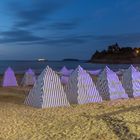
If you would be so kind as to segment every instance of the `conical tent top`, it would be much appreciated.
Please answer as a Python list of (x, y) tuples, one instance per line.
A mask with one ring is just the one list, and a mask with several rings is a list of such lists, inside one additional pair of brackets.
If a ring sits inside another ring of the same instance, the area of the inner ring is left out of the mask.
[(115, 73), (107, 66), (104, 68), (104, 72), (108, 74), (113, 73)]
[(10, 67), (8, 67), (5, 72), (6, 73), (8, 73), (11, 74), (9, 73), (14, 74), (14, 72), (12, 68)]
[(106, 71), (111, 71), (109, 67), (107, 65), (105, 68)]
[(9, 67), (5, 70), (8, 71), (12, 71), (14, 70), (10, 67)]
[(5, 72), (4, 74), (2, 86), (4, 87), (11, 86), (18, 86), (14, 72), (11, 67), (8, 67)]
[(53, 70), (47, 65), (45, 69), (42, 71), (45, 71), (49, 69)]
[(68, 72), (68, 68), (67, 70), (66, 66), (63, 66), (61, 70), (60, 69), (60, 73), (64, 74)]
[(26, 72), (26, 74), (34, 74), (34, 72), (30, 67)]
[(85, 70), (79, 65), (78, 66), (76, 69), (76, 70), (81, 71)]
[(130, 70), (133, 72), (137, 72), (136, 68), (132, 65), (127, 69)]

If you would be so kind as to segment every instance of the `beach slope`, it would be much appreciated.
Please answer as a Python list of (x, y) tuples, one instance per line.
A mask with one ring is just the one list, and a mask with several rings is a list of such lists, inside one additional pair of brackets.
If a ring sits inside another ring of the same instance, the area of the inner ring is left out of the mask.
[(104, 102), (99, 104), (93, 103), (94, 104), (78, 105), (74, 105), (70, 107), (51, 108), (45, 109), (38, 109), (27, 106), (23, 104), (25, 97), (29, 90), (28, 88), (24, 89), (25, 88), (0, 88), (0, 139), (3, 140), (64, 140), (92, 140), (105, 140), (134, 139), (140, 139), (140, 99), (119, 100), (115, 101)]

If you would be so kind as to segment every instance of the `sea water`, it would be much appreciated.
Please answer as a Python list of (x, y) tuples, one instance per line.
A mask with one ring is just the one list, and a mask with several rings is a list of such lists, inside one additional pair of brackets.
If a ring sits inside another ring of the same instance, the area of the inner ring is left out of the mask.
[[(89, 70), (94, 70), (103, 69), (106, 65), (112, 69), (112, 70), (117, 71), (119, 69), (125, 69), (129, 67), (131, 65), (129, 64), (98, 64), (88, 63), (85, 61), (41, 61), (43, 62), (35, 61), (0, 61), (0, 74), (3, 74), (6, 69), (10, 66), (14, 70), (16, 74), (21, 74), (25, 72), (28, 68), (32, 68), (36, 73), (39, 73), (48, 65), (53, 69), (57, 71), (58, 71), (64, 66), (65, 66), (69, 69), (74, 69), (79, 65), (81, 65), (84, 69)], [(140, 66), (140, 64), (136, 64), (138, 65), (133, 65), (136, 66)]]

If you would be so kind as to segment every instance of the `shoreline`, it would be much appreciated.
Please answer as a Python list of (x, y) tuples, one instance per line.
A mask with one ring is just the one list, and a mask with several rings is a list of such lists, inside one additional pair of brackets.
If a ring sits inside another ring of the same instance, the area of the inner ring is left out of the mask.
[(87, 63), (89, 63), (94, 64), (92, 63), (99, 64), (140, 64), (140, 60), (135, 61), (133, 60), (129, 61), (125, 60), (107, 60), (103, 59), (105, 60), (103, 60), (95, 59), (91, 61), (90, 59)]

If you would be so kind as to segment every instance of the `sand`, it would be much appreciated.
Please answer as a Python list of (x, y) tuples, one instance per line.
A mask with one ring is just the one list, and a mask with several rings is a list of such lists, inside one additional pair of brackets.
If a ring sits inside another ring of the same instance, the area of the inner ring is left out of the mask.
[(97, 103), (82, 105), (74, 105), (70, 107), (65, 107), (42, 109), (38, 109), (23, 105), (24, 100), (27, 95), (30, 88), (23, 88), (17, 87), (19, 88), (0, 88), (0, 140), (110, 140), (129, 139), (131, 140), (136, 139), (140, 139), (140, 100), (138, 97), (137, 99), (121, 100), (105, 102), (98, 104)]

